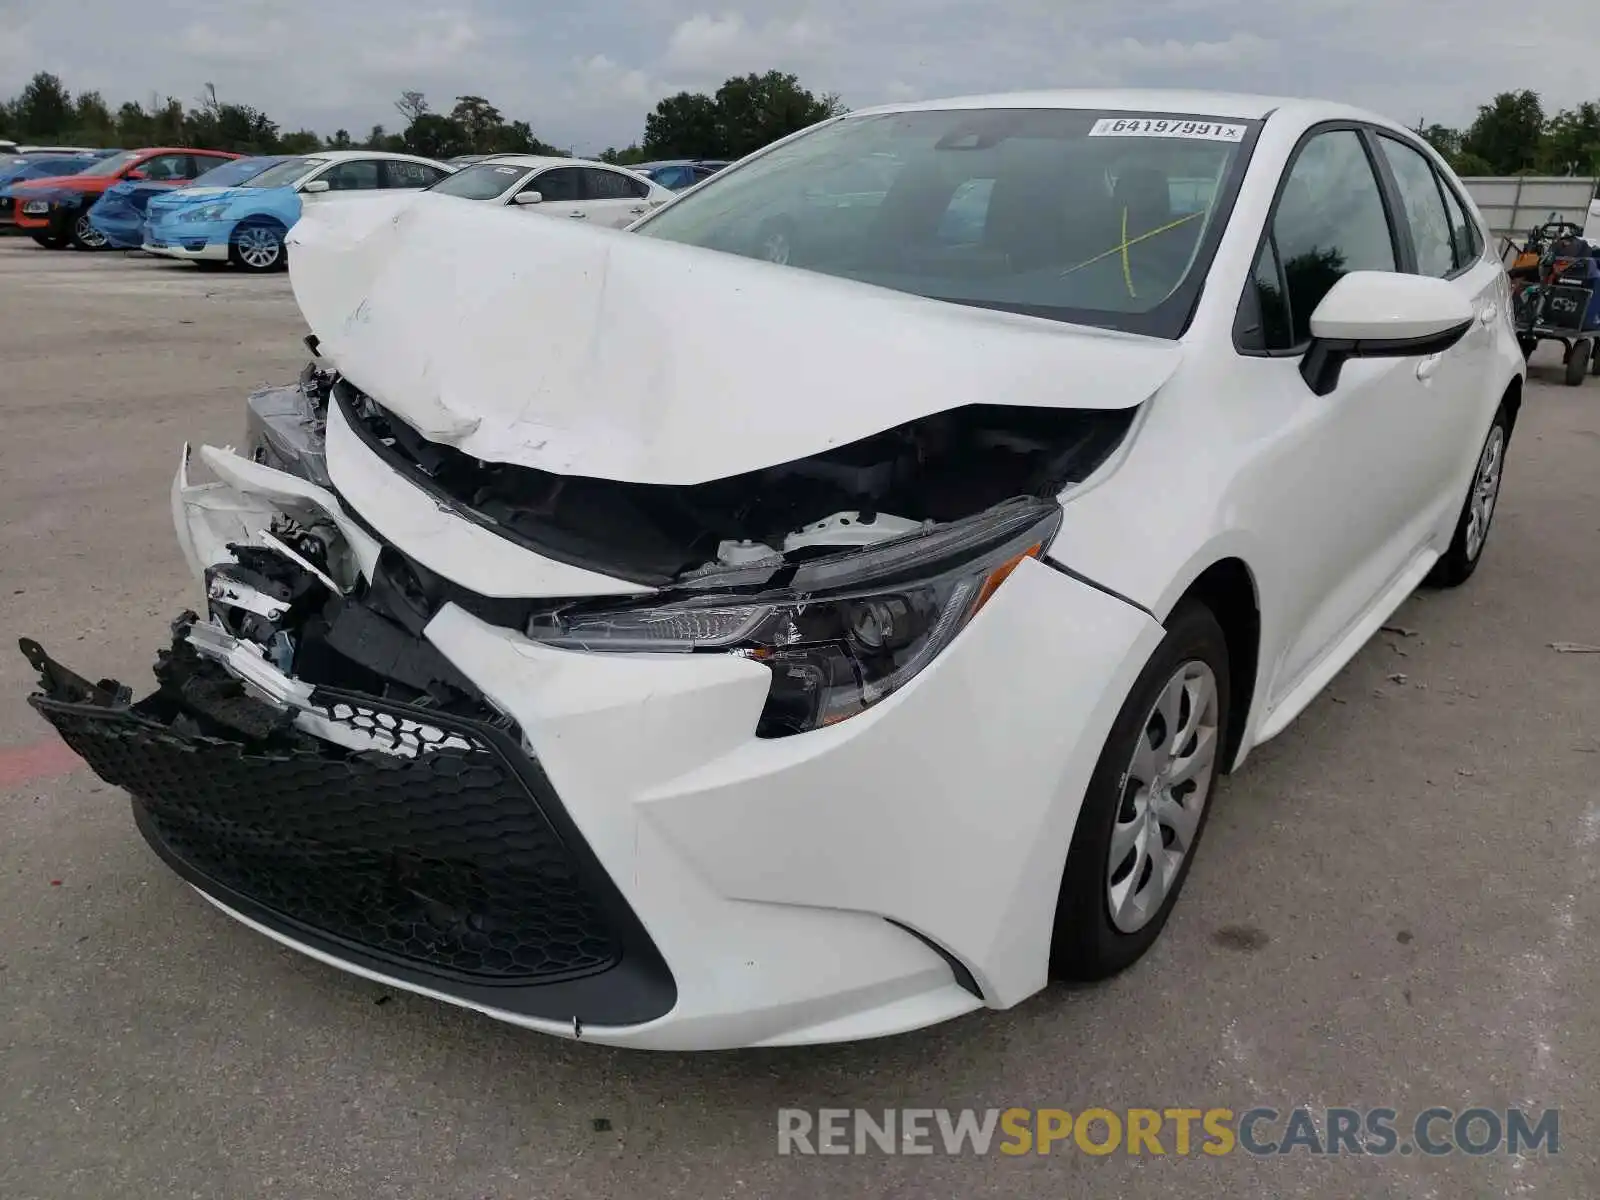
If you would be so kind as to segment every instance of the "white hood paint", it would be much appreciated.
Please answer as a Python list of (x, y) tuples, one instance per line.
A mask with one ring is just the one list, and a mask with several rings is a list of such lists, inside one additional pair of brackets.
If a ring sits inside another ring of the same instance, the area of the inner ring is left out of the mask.
[(1183, 353), (1176, 343), (958, 306), (736, 256), (425, 193), (399, 205), (310, 205), (291, 233), (290, 275), (297, 300), (324, 356), (357, 385), (426, 435), (480, 458), (564, 473), (643, 483), (691, 484), (799, 459), (927, 415), (974, 403), (1105, 409), (1136, 407), (1171, 377)]

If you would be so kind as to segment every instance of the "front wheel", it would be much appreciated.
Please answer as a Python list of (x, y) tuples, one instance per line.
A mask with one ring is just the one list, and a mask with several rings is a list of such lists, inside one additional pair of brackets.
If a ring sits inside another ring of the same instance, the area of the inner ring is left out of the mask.
[(230, 241), (229, 257), (235, 266), (252, 273), (266, 273), (286, 267), (285, 229), (274, 222), (245, 222), (237, 227)]
[(1211, 610), (1192, 601), (1181, 606), (1167, 622), (1167, 632), (1131, 690), (1111, 730), (1085, 794), (1063, 876), (1051, 949), (1051, 974), (1058, 979), (1086, 981), (1108, 977), (1134, 964), (1157, 939), (1180, 893), (1208, 818), (1212, 789), (1222, 761), (1230, 708), (1230, 673), (1225, 635)]
[(52, 250), (64, 249), (67, 243), (65, 238), (59, 235), (51, 233), (32, 233), (31, 238), (41, 247)]
[(1503, 404), (1496, 413), (1482, 446), (1471, 484), (1449, 547), (1433, 568), (1425, 582), (1434, 587), (1455, 587), (1465, 582), (1477, 570), (1497, 505), (1510, 426), (1508, 414)]
[(76, 249), (89, 251), (105, 249), (109, 244), (107, 237), (95, 228), (90, 221), (88, 212), (84, 212), (77, 217), (73, 223), (70, 238), (72, 244)]

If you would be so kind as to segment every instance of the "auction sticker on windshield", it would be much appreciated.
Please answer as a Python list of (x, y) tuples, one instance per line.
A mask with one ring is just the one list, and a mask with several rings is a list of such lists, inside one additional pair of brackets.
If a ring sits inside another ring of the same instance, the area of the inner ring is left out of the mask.
[(1246, 131), (1244, 125), (1174, 119), (1104, 118), (1097, 121), (1089, 133), (1089, 137), (1154, 137), (1235, 142), (1241, 142)]

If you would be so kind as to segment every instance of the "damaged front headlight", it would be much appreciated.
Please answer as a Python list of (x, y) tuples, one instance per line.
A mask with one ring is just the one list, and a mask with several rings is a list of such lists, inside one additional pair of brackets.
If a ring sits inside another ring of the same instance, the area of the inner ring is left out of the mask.
[(831, 725), (862, 712), (904, 686), (956, 637), (1021, 560), (1043, 554), (1060, 526), (1062, 509), (1053, 501), (1020, 500), (970, 518), (878, 544), (801, 563), (730, 570), (638, 605), (575, 606), (533, 618), (528, 635), (547, 645), (586, 650), (735, 653), (767, 664), (772, 672), (771, 688), (756, 731), (759, 737), (781, 737)]

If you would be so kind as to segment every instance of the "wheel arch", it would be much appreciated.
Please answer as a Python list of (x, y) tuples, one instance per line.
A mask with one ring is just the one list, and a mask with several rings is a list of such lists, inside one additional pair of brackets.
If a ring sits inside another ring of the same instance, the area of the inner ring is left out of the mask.
[(1229, 656), (1230, 709), (1224, 744), (1223, 771), (1231, 771), (1239, 756), (1257, 690), (1261, 652), (1261, 614), (1259, 590), (1254, 573), (1242, 558), (1228, 555), (1205, 566), (1182, 593), (1166, 615), (1190, 600), (1206, 605), (1223, 629)]

